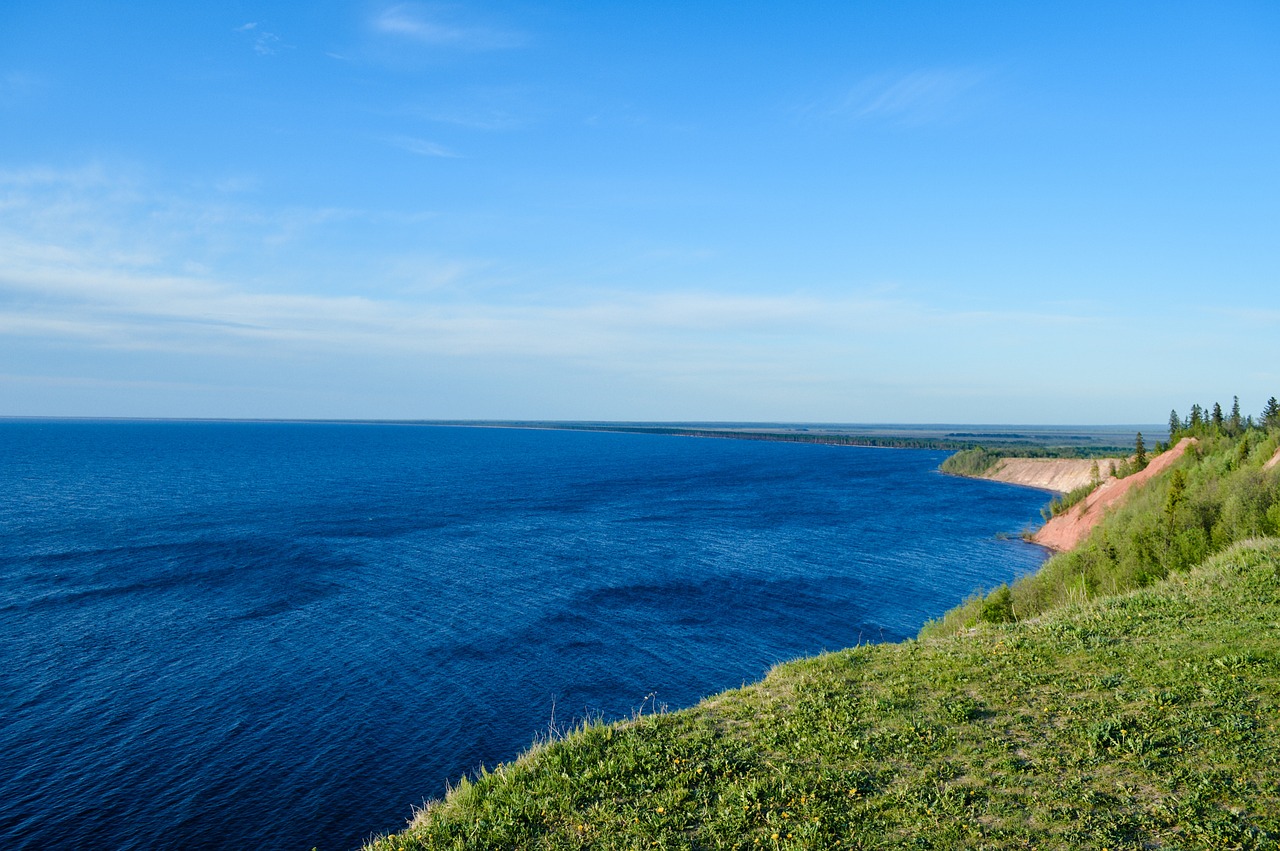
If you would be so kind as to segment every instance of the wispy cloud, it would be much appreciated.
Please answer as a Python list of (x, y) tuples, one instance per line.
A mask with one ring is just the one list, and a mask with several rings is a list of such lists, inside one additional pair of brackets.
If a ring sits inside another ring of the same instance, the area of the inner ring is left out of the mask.
[(22, 71), (11, 70), (13, 71), (0, 72), (0, 105), (22, 100), (34, 95), (44, 87), (44, 81), (35, 75)]
[[(59, 363), (80, 364), (87, 375), (104, 361), (121, 367), (112, 378), (186, 380), (193, 375), (270, 375), (276, 384), (353, 398), (364, 391), (357, 381), (341, 388), (318, 364), (364, 363), (390, 383), (416, 376), (435, 363), (504, 406), (507, 392), (528, 393), (532, 405), (565, 384), (564, 375), (597, 382), (620, 416), (639, 389), (664, 406), (678, 392), (695, 411), (753, 411), (762, 397), (786, 404), (789, 417), (828, 410), (829, 400), (865, 391), (870, 380), (910, 385), (991, 374), (1006, 382), (1034, 380), (1041, 372), (1040, 352), (1083, 338), (1108, 337), (1112, 328), (1085, 310), (1029, 309), (981, 311), (881, 289), (814, 292), (783, 288), (763, 293), (721, 288), (664, 288), (657, 278), (626, 288), (581, 283), (572, 288), (517, 270), (480, 257), (460, 258), (428, 249), (401, 256), (354, 243), (347, 272), (327, 268), (344, 250), (316, 256), (329, 222), (353, 223), (354, 211), (269, 209), (159, 196), (138, 179), (115, 182), (105, 168), (63, 173), (39, 169), (0, 175), (0, 337), (12, 351), (27, 352), (36, 371), (49, 369), (44, 353), (60, 350)], [(296, 230), (305, 235), (272, 245), (259, 232)], [(523, 391), (512, 385), (513, 370), (537, 380)], [(603, 414), (570, 399), (583, 416)]]
[[(493, 294), (487, 299), (422, 299), (437, 287), (425, 286), (413, 295), (301, 294), (248, 287), (247, 283), (172, 271), (147, 251), (111, 256), (73, 246), (32, 242), (0, 230), (0, 333), (102, 348), (242, 357), (265, 348), (312, 352), (557, 359), (660, 370), (683, 363), (765, 366), (767, 361), (834, 353), (872, 355), (894, 336), (913, 337), (928, 328), (945, 335), (958, 326), (991, 339), (1008, 336), (1010, 327), (1040, 346), (1045, 332), (1060, 334), (1089, 320), (1025, 311), (1005, 313), (954, 312), (904, 300), (860, 297), (830, 297), (790, 293), (747, 295), (713, 291), (651, 292), (597, 290), (529, 295)], [(444, 258), (433, 265), (446, 284), (467, 271)], [(425, 267), (416, 274), (426, 284), (433, 273)]]
[(546, 118), (555, 108), (552, 104), (562, 99), (557, 93), (527, 85), (477, 86), (444, 97), (436, 96), (427, 103), (410, 104), (394, 111), (398, 114), (432, 122), (485, 131), (507, 131), (523, 127)]
[(248, 22), (234, 29), (235, 32), (245, 34), (250, 40), (254, 51), (261, 56), (274, 55), (281, 39), (274, 33), (261, 29), (257, 22)]
[(1215, 307), (1212, 312), (1224, 316), (1237, 323), (1257, 327), (1280, 326), (1280, 309), (1271, 309), (1258, 306), (1254, 306), (1247, 309), (1227, 308)]
[(956, 114), (966, 96), (988, 79), (989, 73), (979, 70), (962, 68), (919, 70), (899, 75), (879, 74), (862, 79), (838, 96), (810, 105), (803, 109), (804, 113), (821, 117), (851, 120), (883, 120), (909, 126), (923, 125), (950, 118)]
[(400, 149), (419, 156), (445, 158), (459, 158), (459, 154), (439, 144), (418, 138), (400, 135), (390, 137), (385, 140), (388, 144)]
[(262, 187), (262, 179), (256, 175), (237, 174), (225, 177), (214, 182), (213, 186), (218, 192), (226, 194), (236, 194), (254, 192)]
[(857, 346), (859, 341), (959, 327), (996, 336), (1047, 331), (1052, 337), (1074, 331), (1088, 316), (1060, 312), (955, 310), (933, 306), (888, 292), (869, 291), (845, 296), (791, 292), (755, 295), (725, 291), (581, 289), (486, 286), (482, 277), (507, 274), (482, 259), (425, 254), (398, 263), (388, 256), (356, 258), (355, 268), (377, 269), (382, 281), (350, 280), (336, 292), (298, 294), (285, 283), (263, 278), (259, 268), (249, 280), (227, 272), (223, 243), (237, 246), (234, 257), (245, 253), (244, 236), (254, 232), (264, 249), (306, 265), (304, 234), (361, 217), (357, 211), (330, 209), (266, 211), (186, 200), (156, 199), (137, 180), (116, 181), (100, 166), (65, 172), (42, 168), (0, 175), (0, 329), (9, 334), (71, 339), (102, 346), (147, 348), (236, 347), (255, 342), (326, 349), (589, 358), (635, 356), (669, 360), (715, 350), (753, 361), (774, 356), (774, 345), (800, 350)]
[(522, 34), (479, 24), (464, 19), (457, 7), (411, 3), (400, 3), (385, 8), (374, 15), (370, 25), (375, 32), (432, 47), (447, 47), (472, 50), (499, 50), (521, 46), (526, 40)]

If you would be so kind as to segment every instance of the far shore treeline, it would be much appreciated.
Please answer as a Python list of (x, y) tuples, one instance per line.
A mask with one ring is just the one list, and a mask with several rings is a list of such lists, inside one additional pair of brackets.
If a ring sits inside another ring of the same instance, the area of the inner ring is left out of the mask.
[(719, 425), (544, 421), (460, 421), (430, 421), (428, 425), (509, 428), (526, 428), (730, 439), (881, 448), (929, 449), (955, 452), (969, 449), (984, 448), (1001, 456), (1084, 458), (1114, 455), (1126, 449), (1114, 439), (1126, 429), (1104, 429), (1095, 434), (1088, 429), (1057, 428), (1050, 430), (1013, 431), (1005, 429), (950, 431), (917, 427), (869, 426), (798, 426), (774, 424), (748, 425)]

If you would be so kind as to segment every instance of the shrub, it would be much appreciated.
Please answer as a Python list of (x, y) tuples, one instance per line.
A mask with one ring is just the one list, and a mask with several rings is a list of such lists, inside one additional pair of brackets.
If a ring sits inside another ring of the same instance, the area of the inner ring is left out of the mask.
[(1007, 584), (999, 587), (983, 600), (979, 617), (980, 622), (996, 624), (1014, 622), (1016, 619), (1014, 614), (1012, 592)]
[(960, 451), (949, 457), (941, 464), (939, 469), (945, 473), (964, 476), (980, 476), (989, 470), (1002, 458), (1001, 454), (979, 447)]

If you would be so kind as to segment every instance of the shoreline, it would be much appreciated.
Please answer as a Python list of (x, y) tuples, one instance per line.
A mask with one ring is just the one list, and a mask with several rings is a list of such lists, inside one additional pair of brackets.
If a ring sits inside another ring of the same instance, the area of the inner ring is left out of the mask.
[(1059, 458), (1025, 458), (1009, 457), (998, 462), (989, 470), (975, 477), (1003, 483), (1035, 488), (1064, 495), (1093, 481), (1093, 464), (1097, 464), (1103, 482), (1108, 480), (1108, 464), (1120, 465), (1124, 459), (1120, 457), (1102, 457), (1094, 459)]

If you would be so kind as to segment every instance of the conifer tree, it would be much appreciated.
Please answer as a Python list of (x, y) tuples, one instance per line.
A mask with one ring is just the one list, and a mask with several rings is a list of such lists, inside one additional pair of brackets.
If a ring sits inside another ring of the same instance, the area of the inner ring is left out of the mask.
[(1280, 403), (1274, 395), (1268, 401), (1262, 413), (1262, 424), (1264, 428), (1269, 429), (1280, 428)]
[(1142, 433), (1138, 432), (1136, 436), (1135, 445), (1135, 457), (1134, 461), (1135, 471), (1139, 471), (1143, 469), (1147, 466), (1147, 458)]
[(1223, 427), (1224, 419), (1222, 409), (1219, 403), (1215, 402), (1212, 409), (1211, 420), (1214, 427), (1219, 430)]
[(1186, 484), (1186, 475), (1181, 469), (1175, 469), (1170, 476), (1169, 488), (1165, 505), (1165, 512), (1169, 519), (1170, 525), (1172, 525), (1174, 514), (1185, 498)]
[(1183, 426), (1182, 422), (1177, 413), (1176, 409), (1171, 409), (1169, 419), (1169, 434), (1170, 442), (1174, 441), (1176, 434), (1182, 430)]
[(1232, 408), (1229, 423), (1229, 430), (1232, 435), (1236, 435), (1242, 432), (1244, 426), (1243, 419), (1241, 415), (1238, 396), (1234, 396)]
[(1199, 404), (1193, 404), (1188, 425), (1189, 429), (1194, 433), (1198, 433), (1204, 423), (1202, 409)]

